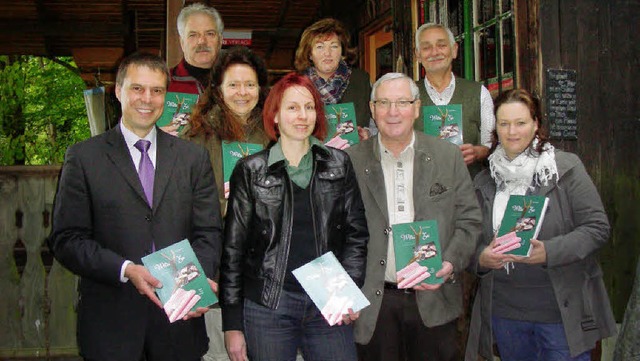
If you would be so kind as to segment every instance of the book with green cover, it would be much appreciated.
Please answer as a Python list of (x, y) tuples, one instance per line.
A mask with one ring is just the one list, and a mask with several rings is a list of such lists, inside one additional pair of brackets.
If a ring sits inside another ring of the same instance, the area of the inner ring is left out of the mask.
[(222, 141), (223, 176), (225, 193), (225, 198), (228, 198), (229, 185), (229, 181), (234, 168), (238, 160), (247, 156), (261, 151), (264, 147), (260, 144), (235, 142)]
[(194, 94), (173, 92), (167, 92), (165, 96), (165, 101), (163, 113), (156, 124), (160, 127), (166, 126), (172, 123), (179, 126), (178, 131), (180, 131), (189, 122), (192, 111), (198, 99), (198, 94)]
[(549, 199), (547, 197), (530, 195), (525, 196), (521, 195), (511, 195), (508, 201), (503, 218), (498, 231), (497, 237), (508, 235), (510, 233), (515, 232), (515, 237), (507, 237), (506, 241), (512, 240), (517, 237), (518, 239), (513, 246), (509, 246), (505, 249), (506, 244), (498, 243), (494, 249), (501, 253), (527, 257), (530, 253), (531, 245), (530, 240), (537, 238), (541, 226), (543, 222)]
[(193, 250), (189, 241), (186, 239), (150, 254), (142, 258), (142, 262), (152, 275), (162, 283), (162, 287), (155, 290), (164, 307), (164, 309), (171, 323), (181, 319), (189, 312), (199, 307), (207, 307), (219, 301), (211, 288), (206, 276)]
[(444, 282), (443, 277), (436, 277), (435, 275), (442, 267), (442, 259), (437, 222), (436, 220), (425, 220), (415, 222), (405, 223), (392, 225), (392, 232), (394, 247), (398, 288), (410, 288), (418, 284), (439, 284)]
[(450, 104), (449, 105), (433, 106), (423, 106), (422, 109), (423, 113), (424, 131), (425, 133), (448, 141), (454, 144), (460, 145), (463, 144), (462, 104)]
[(347, 142), (349, 146), (357, 144), (359, 140), (354, 103), (350, 102), (348, 103), (330, 104), (326, 104), (324, 108), (328, 130), (326, 140), (325, 138), (326, 143), (332, 140), (333, 138), (338, 137)]

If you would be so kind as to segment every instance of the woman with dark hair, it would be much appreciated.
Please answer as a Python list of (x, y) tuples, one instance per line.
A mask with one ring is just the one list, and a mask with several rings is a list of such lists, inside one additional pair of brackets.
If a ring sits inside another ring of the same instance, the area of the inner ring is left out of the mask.
[(330, 326), (293, 275), (292, 271), (331, 250), (356, 284), (362, 286), (364, 279), (368, 234), (363, 205), (352, 164), (345, 152), (322, 145), (326, 131), (326, 124), (320, 97), (309, 79), (294, 72), (280, 80), (272, 89), (265, 103), (263, 115), (265, 133), (275, 144), (263, 151), (240, 160), (231, 177), (231, 189), (225, 225), (225, 238), (221, 265), (220, 298), (227, 351), (231, 360), (295, 360), (299, 348), (306, 360), (356, 360), (356, 354), (351, 323), (359, 315), (352, 313), (344, 316), (339, 325)]
[(370, 76), (364, 71), (352, 67), (357, 58), (356, 49), (350, 47), (350, 36), (344, 25), (339, 21), (331, 18), (327, 18), (318, 21), (304, 30), (300, 42), (296, 51), (294, 63), (296, 70), (308, 76), (320, 94), (324, 104), (332, 104), (354, 102), (358, 132), (361, 139), (369, 138), (369, 132), (365, 127), (369, 127), (371, 115), (369, 107), (369, 99), (371, 92)]
[(263, 60), (246, 47), (234, 47), (220, 54), (211, 72), (211, 82), (203, 96), (198, 102), (191, 117), (189, 126), (184, 132), (183, 137), (205, 146), (209, 153), (215, 176), (222, 212), (225, 213), (228, 189), (223, 180), (223, 164), (222, 141), (235, 141), (245, 143), (253, 143), (265, 146), (269, 143), (264, 131), (262, 120), (262, 109), (268, 90), (268, 81), (267, 70)]
[[(501, 94), (495, 101), (496, 125), (492, 150), (489, 160), (490, 168), (480, 172), (474, 181), (478, 198), (484, 215), (483, 230), (472, 267), (480, 278), (480, 285), (475, 299), (470, 332), (466, 353), (466, 360), (477, 360), (477, 354), (492, 360), (494, 341), (503, 361), (516, 360), (590, 360), (590, 354), (597, 341), (615, 334), (616, 329), (596, 252), (607, 242), (609, 235), (609, 223), (597, 190), (577, 155), (556, 150), (547, 140), (541, 122), (539, 101), (523, 89), (514, 89)], [(532, 238), (530, 256), (515, 256), (493, 252), (496, 236), (510, 195), (538, 195), (548, 197), (549, 203), (537, 240)]]

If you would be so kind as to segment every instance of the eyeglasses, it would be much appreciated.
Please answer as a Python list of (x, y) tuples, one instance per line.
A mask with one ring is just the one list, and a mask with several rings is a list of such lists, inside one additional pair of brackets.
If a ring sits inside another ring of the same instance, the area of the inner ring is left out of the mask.
[(376, 106), (381, 108), (382, 109), (390, 109), (392, 104), (395, 104), (397, 108), (402, 109), (408, 108), (408, 107), (416, 102), (416, 100), (399, 100), (393, 101), (386, 99), (382, 99), (378, 100), (374, 100), (373, 103)]

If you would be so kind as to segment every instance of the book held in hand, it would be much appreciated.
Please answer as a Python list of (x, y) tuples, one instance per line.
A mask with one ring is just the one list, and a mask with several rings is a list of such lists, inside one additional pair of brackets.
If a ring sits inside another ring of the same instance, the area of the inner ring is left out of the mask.
[(292, 271), (293, 274), (304, 289), (330, 325), (332, 326), (342, 319), (343, 315), (348, 314), (350, 309), (355, 313), (366, 307), (370, 304), (367, 299), (344, 269), (332, 252), (328, 252), (323, 255), (300, 267)]
[(496, 237), (496, 243), (493, 249), (494, 252), (528, 257), (530, 253), (531, 245), (530, 240), (537, 238), (548, 204), (549, 198), (542, 196), (535, 196), (511, 195), (508, 201), (503, 218)]
[(443, 278), (434, 276), (442, 267), (442, 262), (441, 247), (439, 241), (437, 221), (433, 220), (419, 221), (392, 225), (392, 234), (394, 245), (395, 258), (397, 274), (397, 284), (398, 288), (411, 288), (419, 284), (439, 284), (444, 282)]
[(422, 106), (424, 129), (424, 133), (446, 140), (454, 144), (459, 145), (463, 144), (462, 104), (448, 104), (450, 105), (432, 106)]
[(161, 116), (156, 123), (158, 127), (163, 127), (171, 124), (178, 125), (178, 131), (181, 131), (183, 127), (189, 123), (190, 117), (193, 109), (198, 99), (198, 95), (194, 94), (173, 92), (167, 92), (165, 96), (165, 102), (163, 112)]
[(324, 110), (327, 122), (327, 135), (325, 144), (339, 149), (343, 149), (359, 143), (359, 139), (355, 111), (354, 105), (351, 101), (350, 103), (329, 104), (325, 104)]
[(181, 319), (190, 311), (200, 307), (207, 307), (219, 301), (211, 288), (206, 276), (188, 240), (186, 239), (141, 258), (142, 262), (152, 275), (162, 283), (162, 287), (155, 290), (164, 307), (165, 312), (171, 323)]
[(241, 159), (249, 155), (254, 154), (262, 150), (263, 146), (259, 144), (222, 141), (223, 176), (225, 194), (225, 198), (228, 199), (229, 195), (229, 180), (237, 162)]

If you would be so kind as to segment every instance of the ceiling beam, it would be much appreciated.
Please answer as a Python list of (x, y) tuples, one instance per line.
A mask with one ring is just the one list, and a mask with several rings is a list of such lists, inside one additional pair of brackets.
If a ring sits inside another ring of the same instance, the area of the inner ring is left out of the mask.
[(40, 35), (45, 34), (49, 37), (78, 37), (79, 34), (104, 35), (117, 35), (124, 36), (129, 30), (126, 24), (115, 24), (103, 22), (64, 21), (59, 21), (47, 19), (45, 20), (3, 20), (0, 24), (0, 30), (4, 35), (15, 36), (21, 36), (25, 34), (35, 34)]
[[(278, 17), (278, 21), (276, 29), (282, 26), (284, 22), (287, 13), (290, 5), (290, 0), (284, 0), (281, 5), (280, 10)], [(277, 45), (278, 41), (277, 32), (270, 35), (271, 38), (266, 52), (265, 53), (265, 59), (268, 63), (271, 57), (271, 56)]]

